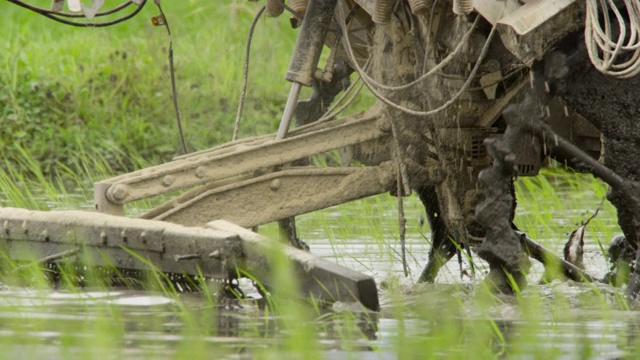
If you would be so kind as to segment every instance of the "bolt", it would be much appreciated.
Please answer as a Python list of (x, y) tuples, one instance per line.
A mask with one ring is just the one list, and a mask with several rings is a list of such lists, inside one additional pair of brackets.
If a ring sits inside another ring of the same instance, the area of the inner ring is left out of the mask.
[(43, 230), (41, 234), (45, 242), (48, 242), (50, 239), (48, 233), (47, 229)]
[(24, 233), (24, 234), (28, 234), (28, 226), (27, 221), (23, 221), (22, 226), (21, 226)]
[(125, 200), (129, 195), (128, 191), (126, 190), (126, 186), (122, 185), (116, 185), (111, 188), (111, 189), (108, 194), (114, 202), (121, 202)]
[(163, 178), (162, 183), (163, 185), (168, 187), (172, 185), (174, 181), (175, 180), (173, 176), (169, 175), (167, 175)]
[(220, 251), (219, 250), (215, 250), (215, 251), (209, 254), (209, 258), (214, 258), (212, 259), (220, 260), (222, 257), (222, 255)]
[(103, 245), (106, 245), (107, 243), (107, 236), (105, 231), (103, 229), (100, 234), (100, 238)]
[(198, 178), (203, 178), (206, 176), (205, 169), (203, 166), (198, 166), (195, 170), (195, 176)]
[(269, 187), (272, 191), (276, 191), (280, 188), (281, 184), (281, 183), (280, 179), (276, 179), (272, 180), (269, 186)]

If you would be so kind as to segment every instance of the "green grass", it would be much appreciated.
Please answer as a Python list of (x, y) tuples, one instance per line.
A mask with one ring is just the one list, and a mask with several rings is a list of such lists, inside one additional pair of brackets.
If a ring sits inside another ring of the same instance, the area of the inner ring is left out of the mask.
[[(169, 299), (169, 305), (134, 307), (117, 302), (135, 297), (137, 293), (116, 294), (95, 277), (91, 288), (81, 289), (73, 286), (73, 268), (63, 273), (65, 286), (53, 289), (35, 266), (18, 279), (4, 278), (5, 287), (0, 293), (0, 358), (56, 356), (63, 358), (172, 358), (181, 359), (253, 357), (267, 359), (294, 358), (360, 358), (364, 352), (375, 358), (423, 358), (479, 359), (503, 357), (545, 359), (566, 355), (570, 358), (619, 356), (610, 347), (631, 355), (639, 350), (637, 312), (629, 312), (617, 291), (606, 288), (561, 283), (525, 288), (513, 299), (496, 298), (477, 285), (471, 288), (456, 285), (412, 286), (426, 260), (428, 228), (418, 225), (424, 210), (415, 196), (405, 200), (411, 278), (404, 279), (398, 266), (396, 199), (382, 195), (299, 217), (300, 235), (315, 248), (327, 243), (335, 260), (370, 273), (389, 272), (387, 286), (382, 292), (383, 310), (378, 315), (340, 309), (331, 312), (298, 300), (289, 264), (276, 254), (273, 271), (278, 280), (269, 307), (262, 309), (251, 302), (219, 302), (211, 290), (195, 295), (181, 294), (165, 284), (162, 274), (152, 271), (145, 295)], [(179, 141), (170, 100), (166, 31), (151, 26), (149, 18), (157, 13), (151, 2), (136, 19), (107, 29), (76, 29), (57, 24), (4, 2), (0, 14), (4, 40), (0, 58), (0, 205), (39, 209), (90, 208), (92, 203), (92, 183), (115, 174), (166, 161), (179, 153)], [(173, 30), (179, 98), (190, 150), (199, 150), (227, 141), (231, 136), (240, 89), (244, 48), (249, 25), (260, 4), (243, 1), (204, 2), (195, 0), (162, 3)], [(571, 232), (597, 208), (607, 188), (591, 177), (546, 169), (543, 176), (519, 179), (516, 184), (519, 202), (517, 225), (534, 239), (557, 250)], [(260, 20), (253, 43), (248, 95), (241, 137), (275, 131), (290, 85), (283, 80), (296, 37), (285, 16)], [(606, 201), (599, 216), (589, 225), (587, 242), (606, 244), (619, 230), (615, 224), (615, 210)], [(277, 237), (274, 225), (262, 227), (263, 233)], [(69, 302), (52, 301), (52, 296), (69, 296)], [(107, 296), (97, 299), (87, 296), (94, 290)], [(347, 250), (354, 243), (363, 245), (360, 250)], [(22, 281), (30, 283), (29, 288), (17, 287)], [(594, 258), (593, 263), (604, 263), (604, 258)]]
[[(28, 148), (46, 173), (56, 173), (58, 161), (71, 166), (79, 149), (91, 158), (96, 156), (109, 160), (114, 170), (130, 170), (141, 165), (128, 156), (142, 158), (154, 164), (166, 160), (179, 153), (179, 143), (172, 105), (167, 55), (168, 39), (164, 28), (152, 26), (150, 20), (158, 11), (150, 1), (147, 7), (135, 18), (114, 27), (92, 29), (70, 27), (58, 24), (18, 7), (5, 3), (0, 14), (5, 48), (0, 54), (0, 152), (10, 167), (20, 155), (18, 147)], [(172, 28), (179, 100), (189, 149), (199, 150), (230, 139), (240, 91), (246, 34), (258, 4), (241, 1), (230, 1), (208, 4), (196, 1), (163, 4)], [(296, 35), (284, 17), (277, 19), (264, 19), (258, 24), (253, 42), (249, 89), (245, 114), (247, 125), (242, 127), (241, 136), (260, 134), (274, 131), (289, 86), (284, 77)]]

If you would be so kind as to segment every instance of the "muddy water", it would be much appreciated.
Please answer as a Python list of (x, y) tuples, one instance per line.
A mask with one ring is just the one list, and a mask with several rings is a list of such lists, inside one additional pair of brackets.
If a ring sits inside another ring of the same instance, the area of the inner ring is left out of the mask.
[[(422, 207), (414, 198), (405, 201), (408, 224), (407, 241), (409, 275), (405, 277), (400, 260), (400, 248), (395, 239), (397, 231), (395, 200), (381, 197), (341, 206), (298, 218), (300, 235), (311, 247), (313, 253), (374, 276), (381, 287), (382, 311), (373, 318), (354, 315), (345, 320), (331, 316), (331, 310), (316, 322), (324, 357), (330, 359), (352, 358), (378, 359), (397, 358), (397, 336), (401, 332), (409, 338), (430, 339), (434, 337), (434, 324), (409, 311), (399, 319), (397, 308), (436, 312), (453, 300), (469, 306), (450, 316), (464, 323), (492, 320), (503, 333), (504, 346), (496, 348), (496, 355), (508, 355), (510, 343), (515, 339), (527, 338), (518, 342), (519, 352), (534, 358), (545, 348), (557, 358), (615, 358), (633, 355), (637, 340), (639, 311), (624, 311), (618, 300), (620, 290), (598, 285), (594, 286), (557, 281), (547, 285), (537, 285), (543, 270), (535, 261), (529, 278), (530, 286), (521, 293), (524, 299), (542, 299), (541, 311), (534, 316), (535, 322), (513, 301), (508, 300), (484, 310), (477, 310), (474, 292), (479, 280), (461, 276), (460, 268), (471, 274), (470, 262), (453, 260), (442, 270), (435, 285), (414, 284), (427, 260), (429, 231), (421, 225)], [(4, 287), (0, 289), (0, 345), (4, 350), (0, 358), (167, 358), (172, 358), (183, 348), (186, 338), (190, 337), (188, 321), (179, 315), (182, 305), (159, 293), (118, 289), (93, 291), (89, 289), (79, 293)], [(277, 317), (266, 317), (251, 298), (259, 297), (247, 282), (242, 282), (249, 296), (248, 301), (220, 303), (209, 329), (199, 329), (197, 339), (207, 349), (217, 349), (215, 358), (249, 358), (254, 354), (281, 349), (287, 333), (279, 326)], [(577, 193), (558, 187), (559, 195), (582, 207), (577, 210), (554, 202), (520, 206), (519, 216), (526, 219), (542, 207), (551, 221), (538, 229), (526, 228), (540, 236), (538, 240), (559, 254), (567, 235), (585, 215), (586, 210), (593, 211), (601, 200), (593, 194)], [(606, 243), (611, 235), (617, 232), (612, 208), (605, 208), (587, 232), (585, 262), (588, 272), (601, 278), (608, 269), (596, 240)], [(211, 306), (200, 294), (184, 294), (181, 302), (195, 315)], [(360, 331), (347, 337), (341, 330), (341, 321), (355, 322)], [(337, 304), (332, 314), (350, 313), (351, 305)], [(486, 266), (474, 257), (478, 276), (487, 271)], [(267, 234), (274, 234), (273, 226), (261, 229)], [(456, 346), (466, 346), (464, 341)]]

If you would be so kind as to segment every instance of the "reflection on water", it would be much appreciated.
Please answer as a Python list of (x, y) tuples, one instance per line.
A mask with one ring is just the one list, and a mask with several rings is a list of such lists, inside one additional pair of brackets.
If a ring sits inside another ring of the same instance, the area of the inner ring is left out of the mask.
[[(411, 275), (406, 279), (403, 274), (397, 232), (395, 201), (374, 198), (298, 218), (300, 235), (311, 247), (312, 253), (374, 276), (379, 284), (382, 308), (380, 314), (360, 313), (359, 307), (348, 304), (337, 304), (312, 322), (326, 358), (396, 359), (404, 345), (420, 344), (420, 349), (429, 349), (428, 343), (451, 342), (449, 353), (437, 348), (431, 357), (448, 357), (474, 341), (474, 332), (489, 329), (496, 334), (487, 346), (494, 355), (508, 355), (516, 350), (520, 357), (531, 358), (550, 356), (561, 359), (590, 358), (616, 358), (634, 354), (638, 335), (638, 311), (624, 309), (620, 290), (605, 286), (556, 281), (547, 285), (537, 285), (544, 268), (535, 262), (529, 277), (530, 286), (522, 292), (522, 301), (534, 303), (535, 313), (529, 313), (511, 299), (499, 299), (487, 307), (478, 297), (479, 280), (460, 276), (460, 269), (471, 268), (465, 258), (461, 265), (454, 259), (440, 272), (437, 284), (414, 284), (427, 260), (429, 232), (419, 224), (424, 209), (416, 199), (406, 199), (408, 265)], [(0, 290), (0, 345), (5, 350), (0, 357), (13, 358), (171, 358), (188, 343), (195, 348), (216, 348), (215, 358), (249, 358), (262, 351), (286, 351), (284, 340), (291, 334), (279, 318), (262, 310), (250, 285), (245, 284), (249, 299), (213, 303), (200, 294), (182, 294), (179, 301), (160, 293), (126, 290), (67, 292), (5, 287)], [(536, 225), (534, 220), (528, 221), (522, 229), (559, 254), (567, 236), (600, 202), (600, 198), (567, 192), (573, 204), (583, 204), (579, 210), (545, 204), (521, 205), (518, 214), (522, 220), (544, 209), (545, 223)], [(609, 209), (601, 212), (587, 231), (585, 262), (588, 273), (600, 278), (607, 272), (607, 265), (598, 242), (605, 244), (616, 230), (613, 211)], [(478, 275), (487, 272), (487, 266), (476, 258)], [(265, 227), (264, 231), (272, 236), (274, 228)], [(197, 314), (195, 318), (183, 314)]]

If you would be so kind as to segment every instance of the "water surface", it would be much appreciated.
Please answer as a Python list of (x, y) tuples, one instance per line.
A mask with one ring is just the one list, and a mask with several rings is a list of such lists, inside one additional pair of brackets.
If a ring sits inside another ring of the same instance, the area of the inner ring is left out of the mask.
[[(403, 274), (398, 237), (396, 200), (385, 195), (298, 217), (300, 237), (310, 245), (312, 253), (373, 276), (380, 287), (381, 312), (376, 314), (364, 312), (355, 304), (338, 304), (317, 314), (311, 307), (309, 326), (315, 330), (322, 357), (329, 359), (353, 358), (376, 359), (405, 358), (408, 353), (418, 357), (464, 357), (469, 348), (499, 356), (514, 354), (523, 358), (554, 357), (564, 359), (591, 358), (619, 358), (634, 354), (638, 335), (638, 310), (626, 308), (621, 298), (622, 291), (605, 285), (555, 281), (550, 284), (538, 284), (544, 269), (535, 260), (528, 279), (530, 286), (523, 290), (519, 300), (507, 297), (485, 301), (479, 290), (481, 278), (488, 268), (475, 256), (477, 278), (461, 277), (460, 268), (470, 273), (471, 267), (464, 257), (461, 264), (454, 258), (441, 271), (436, 284), (416, 284), (416, 280), (427, 261), (429, 230), (422, 224), (423, 208), (414, 197), (406, 199), (408, 277)], [(291, 327), (285, 320), (260, 306), (260, 296), (246, 279), (240, 284), (248, 295), (248, 299), (212, 301), (202, 294), (182, 294), (177, 299), (159, 292), (126, 289), (40, 290), (4, 286), (0, 291), (0, 340), (5, 358), (138, 358), (169, 359), (191, 353), (218, 358), (280, 357), (291, 353)], [(519, 226), (533, 238), (559, 254), (569, 233), (601, 204), (601, 190), (574, 192), (571, 184), (559, 180), (554, 188), (560, 200), (523, 191), (518, 216)], [(603, 277), (608, 267), (598, 241), (605, 246), (618, 229), (615, 223), (615, 210), (606, 205), (587, 230), (585, 256), (586, 271), (597, 277)], [(276, 228), (270, 225), (260, 231), (274, 237)]]

